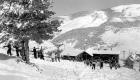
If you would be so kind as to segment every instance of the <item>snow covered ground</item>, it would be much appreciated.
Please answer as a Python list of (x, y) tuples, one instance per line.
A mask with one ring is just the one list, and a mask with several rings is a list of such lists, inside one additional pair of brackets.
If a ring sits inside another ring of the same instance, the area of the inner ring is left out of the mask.
[(35, 67), (30, 65), (28, 65), (22, 62), (16, 63), (17, 58), (13, 56), (14, 57), (8, 57), (7, 55), (1, 54), (0, 55), (0, 80), (139, 80), (140, 78), (140, 72), (138, 72), (134, 70), (126, 68), (123, 67), (117, 70), (113, 69), (114, 70), (110, 70), (107, 64), (105, 66), (101, 71), (98, 66), (96, 69), (97, 70), (93, 70), (89, 67), (84, 64), (85, 63), (79, 62), (75, 62), (64, 60), (63, 60), (60, 62), (50, 62), (50, 60), (48, 59), (44, 61), (39, 59), (33, 59), (31, 55), (31, 62), (36, 64), (38, 66), (39, 70)]

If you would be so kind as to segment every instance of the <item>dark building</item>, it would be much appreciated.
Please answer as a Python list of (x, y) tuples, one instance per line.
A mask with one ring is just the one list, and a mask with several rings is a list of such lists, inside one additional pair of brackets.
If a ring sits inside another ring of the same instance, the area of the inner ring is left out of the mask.
[(88, 53), (84, 51), (82, 52), (81, 53), (77, 55), (77, 59), (80, 61), (87, 60), (91, 60), (92, 59), (92, 55), (91, 55)]

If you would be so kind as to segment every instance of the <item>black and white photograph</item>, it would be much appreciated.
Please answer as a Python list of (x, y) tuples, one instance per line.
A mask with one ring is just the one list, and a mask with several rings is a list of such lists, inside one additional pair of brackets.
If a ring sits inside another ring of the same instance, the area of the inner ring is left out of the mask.
[(0, 0), (0, 80), (140, 80), (140, 0)]

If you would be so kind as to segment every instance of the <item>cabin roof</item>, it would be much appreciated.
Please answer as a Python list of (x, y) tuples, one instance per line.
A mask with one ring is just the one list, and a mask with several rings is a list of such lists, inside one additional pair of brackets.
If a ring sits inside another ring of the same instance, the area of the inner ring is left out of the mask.
[(115, 51), (105, 50), (98, 50), (100, 51), (96, 50), (92, 52), (94, 53), (92, 54), (120, 54), (120, 52), (119, 51)]

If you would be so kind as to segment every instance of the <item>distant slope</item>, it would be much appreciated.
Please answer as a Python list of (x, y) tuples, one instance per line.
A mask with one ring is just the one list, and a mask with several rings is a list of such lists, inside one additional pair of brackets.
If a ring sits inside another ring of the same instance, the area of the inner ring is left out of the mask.
[(90, 27), (90, 28), (86, 28), (82, 29), (81, 27), (81, 29), (77, 29), (69, 31), (64, 34), (63, 34), (60, 36), (59, 36), (52, 41), (57, 42), (61, 42), (66, 40), (73, 39), (78, 40), (78, 42), (75, 47), (77, 47), (77, 48), (81, 46), (82, 50), (84, 47), (83, 45), (86, 43), (88, 43), (88, 45), (97, 45), (95, 44), (101, 41), (101, 38), (97, 37), (100, 35), (104, 33), (105, 32), (104, 28), (100, 27), (102, 28), (92, 27), (94, 28)]
[[(65, 17), (64, 22), (60, 28), (62, 29), (62, 33), (54, 39), (52, 40), (55, 42), (72, 43), (76, 44), (72, 47), (83, 49), (91, 47), (98, 47), (104, 45), (109, 46), (113, 45), (117, 43), (118, 45), (114, 47), (119, 50), (127, 49), (131, 49), (140, 50), (140, 46), (138, 45), (140, 40), (139, 36), (140, 22), (140, 4), (133, 4), (131, 5), (123, 5), (111, 8), (106, 9), (99, 11), (94, 11), (91, 13), (89, 13), (80, 17), (79, 16), (72, 19), (71, 20), (69, 16)], [(79, 11), (76, 15), (77, 15), (81, 13)], [(134, 44), (130, 44), (133, 40)]]

